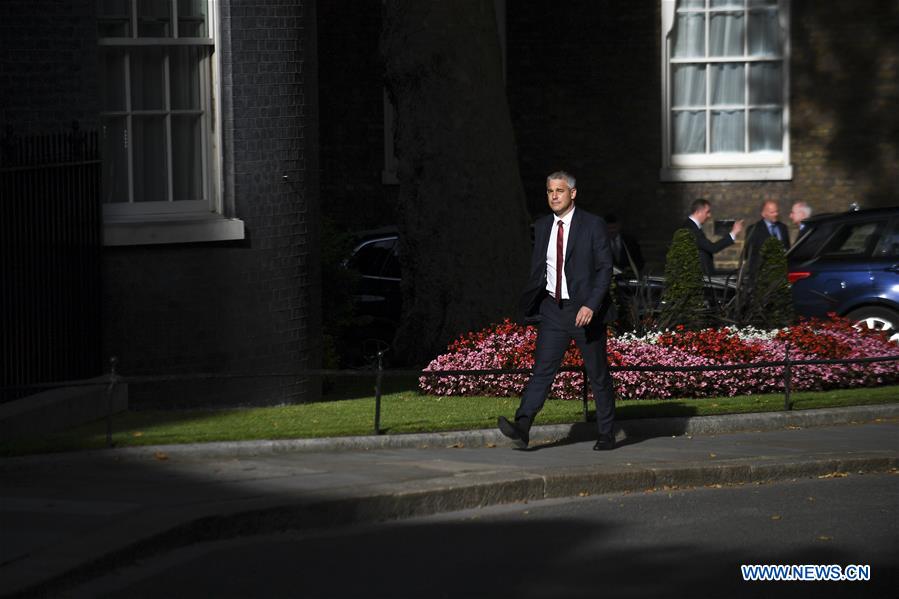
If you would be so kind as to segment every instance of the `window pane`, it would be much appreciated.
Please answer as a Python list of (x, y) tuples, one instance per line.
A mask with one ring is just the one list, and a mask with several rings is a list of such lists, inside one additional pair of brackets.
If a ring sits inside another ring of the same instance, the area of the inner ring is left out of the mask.
[(677, 154), (688, 153), (705, 153), (705, 111), (677, 111), (672, 113), (672, 120), (673, 152)]
[(750, 110), (749, 116), (750, 138), (750, 152), (769, 151), (780, 151), (782, 147), (783, 134), (782, 129), (782, 112), (779, 108), (774, 110)]
[(753, 56), (780, 55), (780, 43), (779, 26), (776, 11), (751, 11), (749, 18), (749, 54)]
[(749, 4), (750, 8), (754, 7), (771, 6), (777, 6), (778, 0), (749, 0)]
[(201, 116), (172, 116), (172, 145), (173, 197), (174, 201), (187, 200), (203, 200), (201, 149), (202, 151), (201, 134)]
[(712, 105), (731, 104), (745, 104), (744, 85), (744, 64), (713, 64), (711, 68), (711, 101)]
[(678, 4), (678, 8), (705, 8), (705, 0), (681, 0)]
[(869, 255), (873, 247), (879, 239), (878, 224), (869, 222), (846, 225), (837, 231), (822, 250), (821, 258), (862, 257)]
[(705, 106), (706, 102), (705, 97), (705, 65), (677, 65), (673, 67), (672, 96), (673, 107)]
[(134, 196), (135, 202), (156, 201), (167, 201), (168, 180), (165, 125), (164, 117), (134, 117), (133, 119), (133, 150)]
[(131, 60), (132, 110), (161, 110), (165, 108), (164, 101), (165, 82), (164, 77), (164, 54), (161, 48), (142, 48), (131, 52)]
[(126, 110), (125, 93), (125, 61), (124, 54), (114, 51), (103, 51), (100, 56), (101, 82), (101, 111), (122, 111)]
[(899, 257), (899, 221), (894, 221), (891, 228), (883, 232), (874, 251), (873, 256), (876, 258), (894, 258)]
[(202, 50), (197, 47), (180, 47), (172, 49), (170, 56), (171, 107), (173, 110), (200, 109), (199, 76), (199, 70)]
[(99, 37), (131, 37), (131, 4), (130, 0), (98, 0), (98, 31)]
[(744, 152), (744, 110), (735, 110), (733, 111), (711, 111), (711, 152)]
[(349, 261), (348, 266), (365, 276), (381, 276), (383, 266), (393, 250), (396, 239), (388, 239), (368, 243), (359, 248)]
[(739, 9), (743, 9), (745, 6), (745, 0), (711, 0), (710, 5), (711, 8), (720, 8)]
[(674, 42), (673, 55), (676, 57), (705, 57), (705, 43), (704, 16), (701, 14), (678, 14), (676, 25), (674, 31)]
[(710, 26), (710, 56), (743, 56), (744, 19), (742, 13), (721, 13), (719, 14), (712, 14)]
[(128, 202), (128, 174), (127, 161), (128, 137), (126, 127), (126, 120), (123, 116), (114, 118), (103, 118), (102, 123), (102, 202), (107, 203)]
[(782, 94), (781, 63), (755, 63), (750, 65), (750, 104), (782, 104)]
[(397, 248), (395, 243), (393, 250), (388, 256), (382, 270), (382, 276), (398, 279), (401, 279), (401, 266), (399, 260)]
[(178, 5), (178, 33), (179, 37), (206, 37), (206, 10), (207, 4), (206, 0), (179, 0)]
[(138, 37), (171, 37), (171, 0), (140, 0), (138, 3)]

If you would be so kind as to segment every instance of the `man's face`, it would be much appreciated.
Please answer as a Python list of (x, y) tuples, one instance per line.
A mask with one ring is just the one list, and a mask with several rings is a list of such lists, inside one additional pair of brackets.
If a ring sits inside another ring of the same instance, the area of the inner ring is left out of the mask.
[(779, 211), (777, 203), (769, 201), (765, 203), (761, 212), (761, 217), (770, 222), (776, 222), (779, 217)]
[(710, 205), (706, 205), (702, 207), (697, 211), (693, 215), (694, 219), (701, 225), (705, 223), (711, 216), (712, 213)]
[(795, 204), (791, 207), (791, 211), (789, 214), (789, 218), (795, 225), (799, 225), (803, 219), (803, 216), (799, 209), (799, 205)]
[(562, 179), (550, 179), (547, 184), (547, 196), (548, 204), (551, 209), (557, 216), (561, 217), (568, 213), (573, 206), (576, 195), (576, 188), (571, 188), (566, 180)]

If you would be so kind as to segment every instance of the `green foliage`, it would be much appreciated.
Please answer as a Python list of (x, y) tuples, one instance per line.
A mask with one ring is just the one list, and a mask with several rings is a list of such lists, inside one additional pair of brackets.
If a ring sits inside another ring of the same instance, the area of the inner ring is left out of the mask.
[(666, 286), (662, 295), (662, 309), (659, 322), (660, 328), (669, 328), (679, 324), (689, 329), (700, 329), (707, 323), (707, 317), (703, 292), (702, 275), (697, 245), (694, 236), (689, 230), (683, 228), (676, 231), (666, 257), (665, 272)]
[(759, 253), (759, 265), (752, 290), (749, 306), (748, 322), (761, 328), (781, 328), (792, 323), (795, 317), (793, 308), (792, 295), (787, 276), (788, 268), (785, 253), (781, 242), (774, 237), (770, 237), (763, 244)]

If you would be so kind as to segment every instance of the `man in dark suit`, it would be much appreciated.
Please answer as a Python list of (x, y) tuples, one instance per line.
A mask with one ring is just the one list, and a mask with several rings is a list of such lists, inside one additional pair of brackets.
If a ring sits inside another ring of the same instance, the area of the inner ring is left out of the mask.
[(694, 234), (699, 252), (700, 264), (704, 275), (708, 276), (715, 273), (713, 258), (713, 254), (718, 252), (731, 245), (735, 242), (737, 235), (743, 230), (743, 220), (735, 221), (729, 234), (714, 242), (710, 241), (706, 236), (702, 228), (703, 224), (711, 217), (711, 204), (706, 200), (701, 198), (694, 201), (691, 206), (691, 213), (680, 226), (689, 230)]
[(804, 221), (810, 217), (812, 213), (812, 208), (806, 201), (797, 201), (792, 205), (789, 217), (793, 224), (798, 228), (797, 239), (804, 234), (806, 227)]
[(747, 237), (747, 250), (749, 274), (750, 281), (754, 279), (761, 265), (761, 247), (768, 238), (775, 237), (780, 241), (785, 251), (790, 248), (789, 234), (787, 226), (779, 221), (779, 208), (776, 201), (768, 199), (763, 202), (760, 211), (761, 219), (752, 225)]
[(533, 370), (513, 422), (501, 415), (498, 419), (498, 428), (520, 448), (528, 447), (530, 427), (544, 404), (569, 343), (573, 338), (580, 350), (595, 399), (599, 437), (593, 449), (608, 450), (613, 448), (614, 395), (606, 354), (606, 324), (616, 317), (609, 293), (612, 273), (612, 260), (606, 226), (600, 217), (576, 208), (574, 202), (577, 192), (575, 177), (563, 171), (557, 171), (547, 177), (547, 201), (552, 212), (535, 222), (535, 239), (529, 279), (521, 298), (521, 309), (526, 319), (539, 319)]

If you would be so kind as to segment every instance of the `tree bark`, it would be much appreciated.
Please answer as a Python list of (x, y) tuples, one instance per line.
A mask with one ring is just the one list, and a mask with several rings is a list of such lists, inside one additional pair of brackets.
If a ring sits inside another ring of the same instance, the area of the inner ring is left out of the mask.
[(514, 317), (520, 289), (525, 280), (530, 255), (529, 224), (506, 94), (494, 8), (492, 0), (386, 0), (381, 44), (387, 89), (396, 111), (395, 142), (400, 186), (397, 224), (401, 234), (404, 316), (396, 340), (396, 352), (406, 363), (423, 364), (437, 355), (454, 337), (505, 317)]

